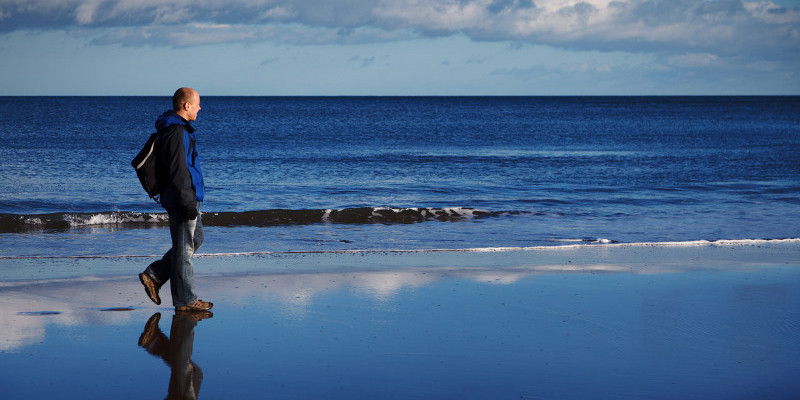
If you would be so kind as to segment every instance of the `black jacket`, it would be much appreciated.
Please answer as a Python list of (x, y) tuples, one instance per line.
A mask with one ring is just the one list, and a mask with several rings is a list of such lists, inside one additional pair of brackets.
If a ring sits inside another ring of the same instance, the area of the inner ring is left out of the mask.
[(204, 194), (204, 185), (202, 173), (197, 162), (197, 153), (193, 127), (184, 119), (173, 112), (169, 111), (161, 115), (156, 122), (156, 127), (161, 134), (161, 146), (160, 169), (165, 175), (166, 183), (160, 198), (161, 206), (168, 210), (180, 210), (197, 209), (197, 203), (203, 200)]

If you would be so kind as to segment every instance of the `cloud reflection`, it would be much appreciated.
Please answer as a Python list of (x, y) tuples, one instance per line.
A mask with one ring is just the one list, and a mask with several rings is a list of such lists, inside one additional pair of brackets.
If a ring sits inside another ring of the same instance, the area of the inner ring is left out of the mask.
[[(674, 272), (683, 268), (663, 266), (634, 269), (630, 266), (609, 264), (573, 265), (563, 264), (486, 268), (452, 267), (405, 268), (369, 270), (345, 270), (333, 272), (312, 272), (223, 275), (198, 275), (197, 285), (204, 295), (218, 303), (236, 306), (273, 303), (288, 314), (301, 315), (312, 305), (318, 296), (339, 291), (351, 292), (370, 301), (388, 302), (403, 291), (434, 284), (444, 279), (463, 279), (491, 285), (511, 285), (521, 280), (538, 275), (573, 273), (618, 273), (622, 272), (651, 273)], [(14, 350), (43, 341), (48, 324), (72, 326), (82, 324), (126, 324), (131, 318), (130, 308), (150, 308), (154, 307), (144, 295), (136, 276), (127, 277), (104, 279), (87, 277), (74, 279), (46, 280), (34, 282), (3, 282), (0, 286), (0, 323), (4, 327), (0, 333), (0, 350)]]

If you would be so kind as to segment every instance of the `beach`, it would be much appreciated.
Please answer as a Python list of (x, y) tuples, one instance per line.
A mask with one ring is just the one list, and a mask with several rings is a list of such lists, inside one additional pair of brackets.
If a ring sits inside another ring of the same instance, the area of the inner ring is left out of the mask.
[[(0, 134), (0, 399), (60, 398), (489, 399), (797, 399), (800, 388), (800, 216), (800, 96), (615, 96), (271, 97), (203, 96), (203, 111), (193, 126), (207, 194), (200, 209), (205, 240), (193, 259), (197, 295), (215, 304), (212, 315), (175, 313), (168, 286), (161, 289), (161, 306), (151, 303), (136, 276), (171, 247), (165, 210), (145, 194), (129, 163), (152, 132), (153, 121), (170, 105), (167, 97), (0, 97), (5, 118)], [(41, 129), (41, 103), (55, 129)]]
[(300, 252), (200, 255), (195, 260), (196, 282), (201, 298), (215, 302), (212, 318), (177, 316), (170, 305), (168, 288), (162, 289), (163, 305), (150, 304), (135, 275), (154, 257), (0, 258), (0, 324), (0, 389), (5, 399), (40, 398), (162, 398), (185, 390), (205, 398), (326, 398), (615, 399), (640, 398), (663, 399), (797, 398), (800, 387), (800, 244), (793, 240), (762, 240), (727, 243), (556, 246), (548, 248), (427, 251)]

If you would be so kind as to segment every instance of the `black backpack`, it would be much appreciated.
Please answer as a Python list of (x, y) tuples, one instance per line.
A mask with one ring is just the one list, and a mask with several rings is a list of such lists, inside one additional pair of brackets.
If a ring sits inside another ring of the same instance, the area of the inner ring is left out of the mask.
[(151, 135), (140, 152), (134, 158), (131, 163), (136, 172), (142, 186), (149, 196), (157, 202), (159, 201), (159, 196), (165, 185), (165, 179), (159, 170), (157, 160), (160, 155), (161, 145), (161, 135), (159, 131)]

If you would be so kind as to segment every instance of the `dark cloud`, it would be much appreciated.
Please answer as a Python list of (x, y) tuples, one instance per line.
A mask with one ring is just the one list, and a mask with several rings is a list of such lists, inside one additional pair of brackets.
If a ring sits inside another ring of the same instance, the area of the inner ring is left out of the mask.
[(376, 58), (374, 56), (364, 57), (361, 63), (361, 67), (364, 68), (365, 68), (373, 64), (374, 63)]
[(348, 62), (353, 63), (358, 63), (361, 68), (365, 68), (371, 66), (376, 61), (376, 57), (374, 56), (370, 56), (362, 57), (358, 55), (351, 57), (348, 61)]
[(520, 10), (525, 9), (535, 8), (536, 6), (534, 2), (530, 0), (494, 0), (490, 1), (486, 8), (490, 13), (495, 14), (505, 11), (516, 11)]

